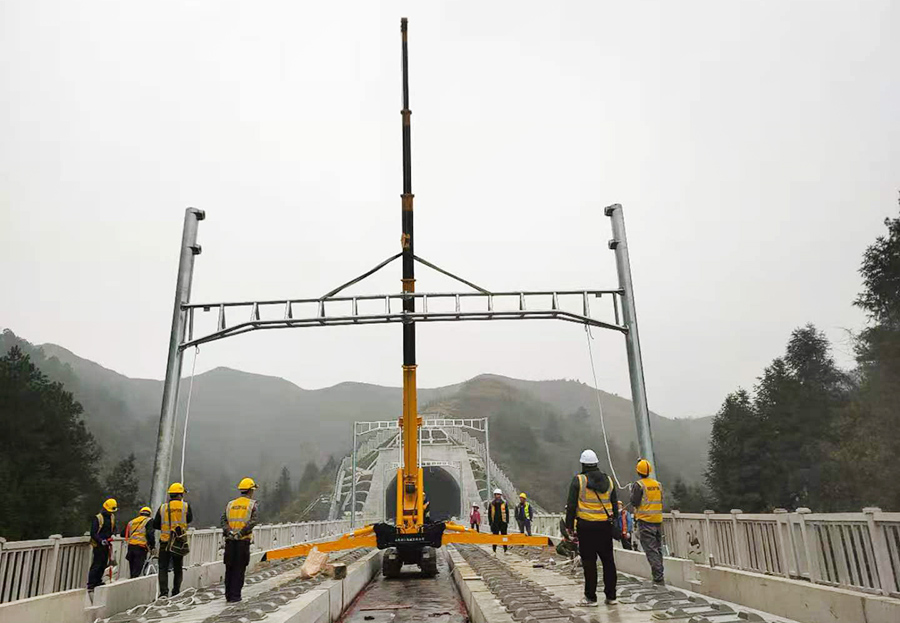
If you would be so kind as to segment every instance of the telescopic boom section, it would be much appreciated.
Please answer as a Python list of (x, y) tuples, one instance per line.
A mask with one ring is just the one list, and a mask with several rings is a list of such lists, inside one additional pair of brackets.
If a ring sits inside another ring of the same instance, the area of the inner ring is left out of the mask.
[[(417, 412), (416, 367), (416, 328), (413, 320), (403, 322), (403, 412), (400, 424), (403, 432), (403, 466), (398, 470), (397, 485), (397, 526), (404, 532), (415, 532), (423, 522), (423, 479), (418, 458), (418, 431), (421, 421)], [(407, 19), (401, 18), (402, 49), (402, 110), (403, 192), (401, 196), (402, 220), (402, 289), (404, 293), (415, 293), (414, 258), (414, 239), (413, 200), (411, 174), (411, 113), (409, 106)], [(415, 313), (415, 299), (411, 296), (403, 299), (403, 312)]]

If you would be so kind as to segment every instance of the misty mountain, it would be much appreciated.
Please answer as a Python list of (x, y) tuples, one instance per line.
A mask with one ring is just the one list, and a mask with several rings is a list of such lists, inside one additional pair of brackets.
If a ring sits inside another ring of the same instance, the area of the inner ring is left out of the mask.
[[(248, 373), (220, 367), (195, 376), (188, 427), (184, 477), (202, 525), (214, 523), (238, 480), (248, 474), (271, 487), (284, 465), (297, 479), (310, 459), (322, 466), (332, 454), (337, 458), (349, 452), (352, 421), (394, 419), (400, 415), (402, 403), (401, 389), (351, 382), (309, 391), (281, 378)], [(604, 458), (594, 388), (576, 381), (525, 381), (483, 374), (467, 382), (439, 388), (418, 390), (420, 410), (469, 417), (492, 417), (492, 448), (514, 482), (532, 482), (541, 471), (538, 459), (564, 465), (568, 473), (577, 466), (577, 454), (589, 444)], [(4, 353), (16, 342), (29, 348), (37, 365), (51, 378), (63, 382), (85, 408), (84, 420), (103, 447), (108, 464), (134, 451), (146, 495), (156, 442), (162, 381), (129, 378), (51, 343), (36, 348), (6, 331), (0, 344)], [(705, 466), (710, 419), (672, 420), (653, 414), (653, 433), (664, 477), (697, 480)], [(632, 479), (635, 434), (630, 402), (615, 395), (600, 392), (614, 457), (623, 483)], [(180, 391), (176, 443), (171, 479), (180, 479), (181, 447), (189, 380), (184, 380)], [(507, 451), (505, 441), (524, 440), (534, 447)], [(551, 493), (551, 481), (539, 488)], [(530, 455), (534, 460), (515, 460)]]

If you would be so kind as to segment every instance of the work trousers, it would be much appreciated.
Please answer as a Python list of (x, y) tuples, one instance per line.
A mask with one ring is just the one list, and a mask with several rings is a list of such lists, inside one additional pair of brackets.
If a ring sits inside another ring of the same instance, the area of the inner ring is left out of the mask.
[(87, 586), (88, 590), (93, 590), (95, 587), (103, 584), (102, 578), (105, 570), (108, 564), (109, 554), (109, 547), (100, 545), (92, 548), (92, 558), (89, 570)]
[(664, 582), (664, 571), (662, 551), (662, 524), (657, 524), (640, 521), (638, 522), (640, 543), (651, 569), (653, 581), (659, 583)]
[[(498, 524), (494, 524), (490, 526), (492, 534), (496, 534), (508, 535), (508, 523), (500, 523)], [(497, 550), (497, 546), (495, 543), (492, 548), (495, 553)], [(503, 544), (504, 552), (508, 551), (508, 547)]]
[(579, 542), (579, 551), (583, 566), (585, 582), (585, 597), (591, 601), (598, 601), (596, 592), (598, 575), (597, 566), (597, 557), (601, 561), (603, 569), (604, 592), (607, 599), (616, 599), (616, 591), (617, 575), (613, 550), (612, 535), (613, 527), (608, 521), (586, 521), (579, 518), (576, 529)]
[(226, 602), (241, 602), (241, 593), (245, 578), (245, 573), (250, 560), (250, 540), (226, 540), (225, 545), (224, 557), (225, 571), (224, 581)]
[(527, 534), (528, 536), (532, 536), (531, 529), (531, 520), (526, 519), (524, 520), (517, 520), (520, 534), (521, 533)]
[(135, 578), (141, 576), (144, 564), (147, 558), (148, 550), (142, 546), (136, 545), (128, 545), (126, 557), (129, 563), (130, 578)]
[(478, 523), (476, 522), (470, 522), (470, 526), (472, 530), (473, 529), (479, 532), (480, 532), (480, 528)]
[(168, 583), (168, 569), (171, 562), (173, 570), (173, 579), (172, 596), (179, 594), (182, 582), (183, 568), (182, 569), (183, 557), (171, 554), (167, 548), (168, 543), (161, 543), (159, 553), (159, 570), (158, 574), (159, 582), (159, 592), (160, 596), (169, 596)]

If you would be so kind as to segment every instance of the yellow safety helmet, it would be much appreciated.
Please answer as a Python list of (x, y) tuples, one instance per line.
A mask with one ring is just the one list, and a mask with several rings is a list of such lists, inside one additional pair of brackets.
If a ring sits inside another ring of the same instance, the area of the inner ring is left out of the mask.
[(636, 466), (636, 470), (639, 475), (647, 477), (651, 473), (652, 469), (650, 462), (645, 459), (640, 459)]
[(257, 489), (258, 487), (254, 480), (248, 477), (244, 477), (237, 486), (240, 491), (245, 491)]
[(525, 498), (527, 497), (525, 493), (523, 492), (522, 491), (519, 495), (520, 498)]
[(117, 501), (113, 498), (108, 498), (103, 504), (103, 509), (111, 513), (117, 512)]
[(170, 485), (168, 489), (168, 494), (185, 494), (185, 489), (182, 483), (175, 482)]
[(145, 506), (140, 509), (139, 514), (148, 516), (152, 514), (152, 511), (150, 507)]

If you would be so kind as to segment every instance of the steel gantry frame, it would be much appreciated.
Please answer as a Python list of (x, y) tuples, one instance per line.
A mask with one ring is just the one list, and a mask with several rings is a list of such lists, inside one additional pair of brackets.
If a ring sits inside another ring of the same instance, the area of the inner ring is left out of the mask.
[[(416, 404), (415, 326), (422, 322), (452, 322), (482, 320), (556, 319), (614, 331), (625, 337), (634, 412), (641, 454), (655, 465), (644, 381), (633, 289), (622, 206), (615, 203), (604, 210), (611, 219), (613, 237), (608, 246), (615, 251), (619, 288), (602, 290), (489, 291), (416, 256), (413, 245), (413, 199), (411, 179), (411, 113), (409, 106), (407, 43), (407, 19), (401, 19), (402, 47), (402, 92), (403, 178), (401, 251), (359, 276), (320, 297), (197, 303), (190, 302), (195, 257), (202, 252), (197, 240), (199, 222), (206, 217), (203, 211), (188, 207), (185, 214), (158, 437), (151, 489), (151, 503), (157, 508), (164, 500), (174, 447), (177, 405), (184, 349), (248, 332), (267, 329), (400, 323), (403, 328), (403, 415), (397, 423), (403, 431), (402, 466), (398, 471), (397, 542), (416, 543), (415, 534), (422, 532), (422, 471), (419, 462), (417, 432), (422, 423)], [(340, 292), (402, 257), (402, 292), (356, 296), (339, 296)], [(475, 291), (426, 293), (415, 291), (414, 266), (419, 262), (466, 285)], [(362, 546), (374, 538), (372, 526), (343, 537), (323, 550)], [(447, 523), (445, 542), (489, 542), (493, 535), (461, 534), (469, 529)], [(599, 319), (590, 299), (610, 295), (614, 320)], [(216, 310), (218, 316), (214, 331), (197, 331), (197, 310), (208, 311)], [(535, 537), (508, 536), (507, 544), (539, 544)], [(275, 556), (303, 555), (309, 548), (296, 546)], [(226, 315), (242, 311), (242, 319), (229, 325)], [(384, 308), (376, 311), (366, 308), (375, 304)]]

